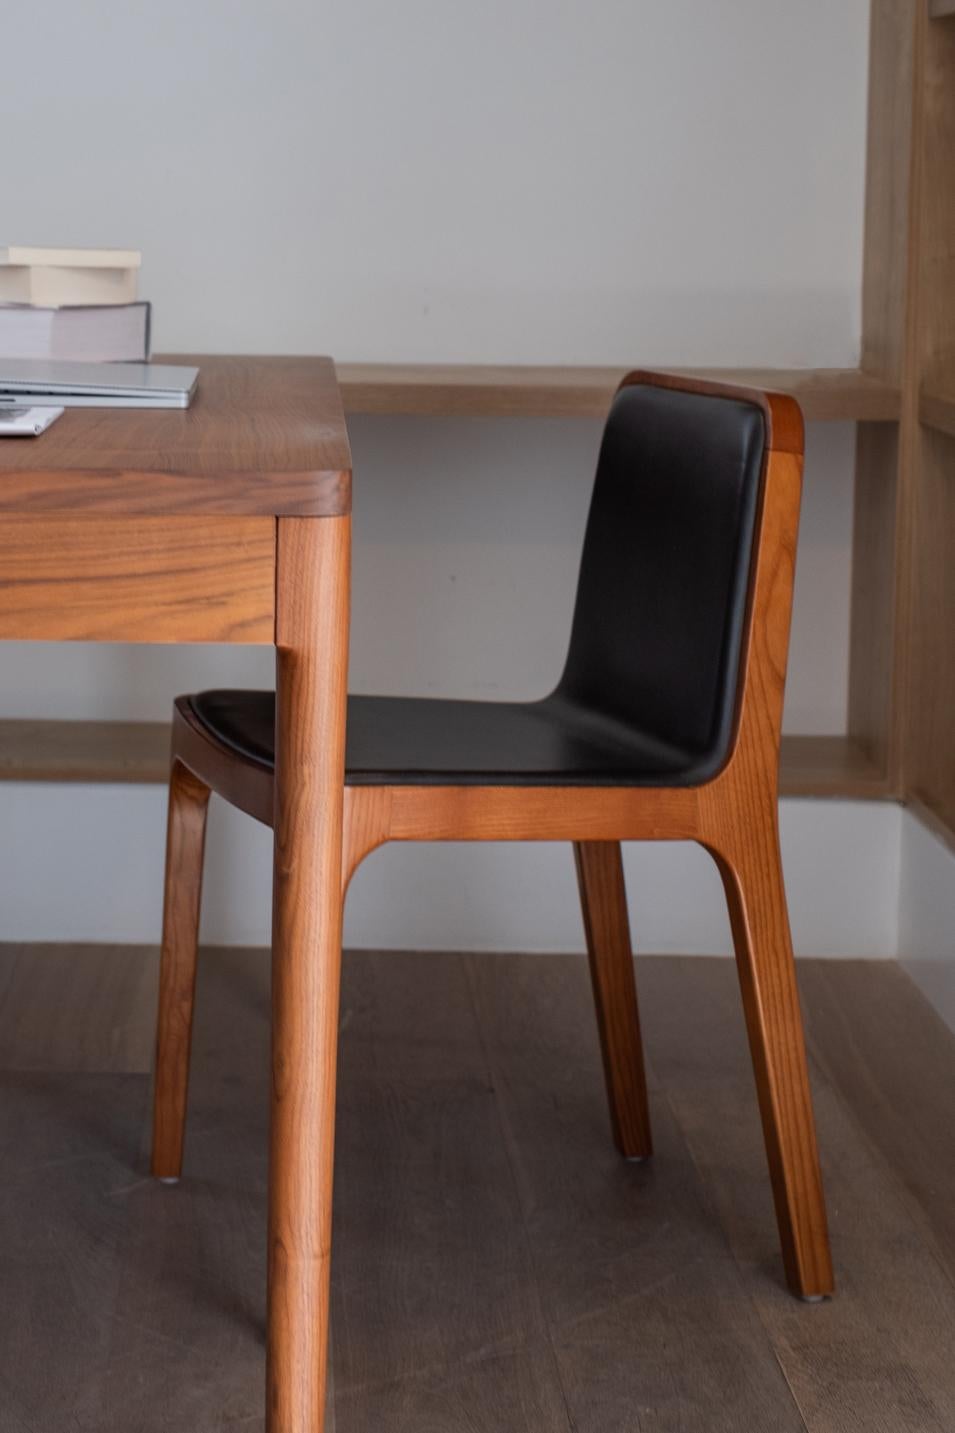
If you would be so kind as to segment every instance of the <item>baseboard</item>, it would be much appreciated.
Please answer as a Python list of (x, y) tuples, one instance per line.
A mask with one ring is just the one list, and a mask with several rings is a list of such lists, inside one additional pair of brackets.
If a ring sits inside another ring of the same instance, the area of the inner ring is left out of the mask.
[(914, 810), (903, 811), (901, 846), (899, 918), (899, 960), (947, 1024), (955, 1031), (955, 851), (946, 839)]

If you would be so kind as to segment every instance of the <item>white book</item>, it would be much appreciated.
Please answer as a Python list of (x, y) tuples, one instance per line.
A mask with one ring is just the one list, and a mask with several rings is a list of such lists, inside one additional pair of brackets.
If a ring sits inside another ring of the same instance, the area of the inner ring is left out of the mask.
[(127, 249), (79, 248), (12, 245), (0, 247), (0, 264), (98, 268), (139, 268), (141, 264), (141, 252)]
[(48, 248), (32, 246), (0, 246), (0, 302), (32, 304), (44, 306), (111, 304), (126, 304), (136, 300), (141, 254), (133, 250)]
[(69, 306), (56, 308), (9, 304), (0, 306), (0, 359), (12, 358), (104, 362), (148, 360), (150, 348), (150, 305), (144, 302), (128, 305)]

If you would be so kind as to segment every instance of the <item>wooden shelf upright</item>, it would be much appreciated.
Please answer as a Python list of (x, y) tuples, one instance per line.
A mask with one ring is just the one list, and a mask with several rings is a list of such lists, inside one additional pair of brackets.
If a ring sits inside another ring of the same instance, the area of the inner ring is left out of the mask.
[(912, 267), (910, 368), (904, 380), (908, 397), (902, 417), (909, 430), (910, 464), (907, 489), (909, 537), (903, 574), (906, 584), (906, 624), (903, 632), (901, 769), (903, 798), (929, 813), (951, 840), (955, 832), (955, 488), (955, 138), (955, 2), (934, 0), (927, 15), (923, 5), (917, 7), (914, 111), (916, 136), (911, 205)]

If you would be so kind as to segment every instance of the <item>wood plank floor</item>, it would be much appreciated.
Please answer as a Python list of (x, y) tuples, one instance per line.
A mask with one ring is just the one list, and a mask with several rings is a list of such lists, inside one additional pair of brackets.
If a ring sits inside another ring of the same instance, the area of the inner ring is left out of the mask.
[[(733, 966), (728, 960), (638, 959), (657, 1155), (645, 1165), (620, 1162), (611, 1146), (585, 960), (575, 957), (351, 953), (343, 984), (329, 1429), (339, 1433), (785, 1433), (902, 1433), (955, 1428), (955, 1040), (896, 965), (873, 962), (800, 964), (839, 1289), (836, 1300), (808, 1307), (785, 1294)], [(156, 956), (138, 949), (3, 947), (0, 955), (0, 1433), (42, 1433), (62, 1429), (208, 1433), (262, 1428), (269, 964), (262, 951), (203, 952), (185, 1180), (171, 1189), (145, 1177)]]

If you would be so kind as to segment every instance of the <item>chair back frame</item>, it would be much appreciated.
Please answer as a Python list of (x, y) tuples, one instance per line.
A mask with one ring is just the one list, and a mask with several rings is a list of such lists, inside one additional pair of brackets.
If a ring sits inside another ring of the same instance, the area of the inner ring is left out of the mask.
[[(613, 787), (377, 785), (347, 786), (344, 809), (343, 889), (367, 854), (389, 841), (695, 840), (716, 854), (746, 837), (738, 825), (753, 802), (776, 809), (781, 728), (801, 492), (804, 431), (799, 404), (788, 395), (637, 369), (624, 377), (619, 387), (642, 384), (744, 401), (760, 408), (766, 425), (764, 468), (754, 539), (753, 562), (739, 668), (736, 723), (727, 758), (717, 774), (701, 785), (685, 787)], [(209, 779), (227, 800), (265, 824), (272, 825), (272, 769), (246, 760), (239, 765), (225, 757), (185, 706), (177, 705), (174, 717), (174, 749), (181, 764)]]
[(743, 812), (752, 799), (776, 804), (783, 699), (788, 652), (803, 460), (803, 422), (798, 403), (789, 396), (679, 376), (634, 370), (619, 385), (645, 384), (748, 402), (760, 408), (766, 425), (765, 464), (754, 540), (753, 563), (740, 663), (736, 723), (726, 762), (716, 776), (696, 787), (412, 786), (351, 786), (346, 789), (343, 881), (345, 888), (358, 865), (372, 850), (390, 840), (448, 841), (511, 840), (696, 840), (716, 853), (731, 836), (726, 823), (730, 810)]

